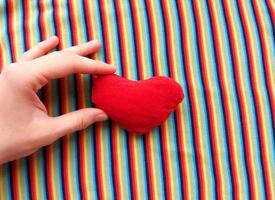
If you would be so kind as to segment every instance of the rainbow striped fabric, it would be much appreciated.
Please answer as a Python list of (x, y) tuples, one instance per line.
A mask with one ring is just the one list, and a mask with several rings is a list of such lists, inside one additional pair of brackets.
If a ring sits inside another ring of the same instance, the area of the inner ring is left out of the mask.
[[(130, 79), (144, 79), (158, 75), (170, 76), (181, 84), (185, 93), (185, 99), (165, 123), (145, 136), (130, 136), (115, 123), (111, 121), (95, 125), (81, 132), (69, 135), (29, 156), (0, 166), (0, 200), (19, 199), (173, 199), (275, 199), (275, 4), (274, 0), (237, 1), (233, 0), (198, 1), (182, 0), (130, 0), (67, 0), (0, 0), (0, 66), (4, 67), (9, 63), (14, 62), (29, 48), (52, 35), (58, 35), (61, 41), (58, 50), (93, 39), (99, 39), (103, 45), (102, 50), (91, 57), (115, 64), (118, 68), (117, 73)], [(91, 106), (90, 97), (91, 77), (87, 75), (73, 75), (50, 83), (39, 93), (50, 114), (54, 116), (81, 108)]]

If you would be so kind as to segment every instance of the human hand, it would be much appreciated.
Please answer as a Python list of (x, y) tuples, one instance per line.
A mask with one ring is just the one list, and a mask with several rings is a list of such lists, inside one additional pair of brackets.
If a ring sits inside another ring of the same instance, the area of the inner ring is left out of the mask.
[(59, 138), (69, 133), (84, 129), (96, 121), (102, 121), (107, 119), (107, 115), (102, 110), (93, 108), (87, 108), (83, 109), (56, 117), (48, 116), (46, 108), (37, 95), (38, 90), (46, 84), (49, 80), (64, 77), (73, 73), (92, 74), (109, 74), (115, 72), (115, 67), (111, 65), (84, 57), (83, 56), (96, 52), (100, 47), (99, 41), (93, 41), (68, 48), (64, 50), (46, 54), (58, 44), (58, 38), (54, 36), (40, 43), (23, 54), (22, 58), (17, 62), (5, 67), (0, 76), (0, 164), (6, 162), (20, 158), (31, 154), (41, 147), (52, 143)]

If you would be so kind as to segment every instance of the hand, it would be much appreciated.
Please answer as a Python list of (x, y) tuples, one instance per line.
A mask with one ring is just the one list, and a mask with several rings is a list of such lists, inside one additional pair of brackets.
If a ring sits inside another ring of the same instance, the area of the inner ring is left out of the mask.
[(56, 117), (52, 117), (48, 116), (46, 108), (37, 95), (38, 90), (46, 84), (49, 80), (64, 77), (73, 73), (92, 74), (109, 74), (115, 72), (115, 67), (111, 65), (84, 57), (83, 56), (96, 52), (100, 47), (99, 41), (93, 41), (68, 48), (64, 50), (46, 54), (58, 44), (58, 38), (54, 36), (40, 43), (23, 54), (22, 58), (17, 62), (11, 64), (3, 70), (0, 76), (0, 164), (6, 162), (26, 156), (31, 154), (41, 147), (52, 143), (59, 138), (69, 133), (84, 129), (96, 121), (102, 121), (107, 119), (107, 115), (100, 109), (90, 108), (83, 109)]

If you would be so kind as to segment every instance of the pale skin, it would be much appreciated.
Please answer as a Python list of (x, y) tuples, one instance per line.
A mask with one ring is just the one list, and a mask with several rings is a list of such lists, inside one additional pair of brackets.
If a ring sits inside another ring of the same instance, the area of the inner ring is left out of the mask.
[(97, 52), (101, 46), (99, 42), (95, 40), (65, 49), (61, 51), (56, 51), (52, 53), (48, 53), (59, 43), (58, 37), (54, 36), (44, 41), (43, 41), (24, 53), (19, 61), (4, 68), (0, 75), (0, 164), (30, 155), (43, 146), (48, 145), (67, 134), (84, 129), (96, 122), (107, 120), (107, 115), (102, 110), (94, 108), (85, 108), (56, 117), (49, 116), (44, 105), (37, 95), (37, 91), (43, 87), (50, 80), (64, 77), (74, 73), (85, 74), (110, 74), (115, 72), (115, 67), (111, 65), (84, 57), (89, 54)]

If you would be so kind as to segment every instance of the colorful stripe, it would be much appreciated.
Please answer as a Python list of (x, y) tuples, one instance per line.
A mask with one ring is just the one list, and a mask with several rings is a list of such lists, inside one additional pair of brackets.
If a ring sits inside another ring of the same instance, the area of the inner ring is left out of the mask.
[[(78, 44), (94, 39), (101, 40), (102, 50), (88, 57), (117, 65), (117, 74), (133, 80), (141, 80), (160, 75), (169, 76), (181, 84), (185, 94), (185, 99), (165, 123), (143, 136), (129, 135), (112, 120), (96, 124), (83, 131), (66, 136), (26, 158), (0, 165), (0, 200), (13, 199), (215, 199), (275, 199), (275, 173), (275, 26), (275, 4), (273, 0), (259, 1), (198, 1), (96, 0), (92, 1), (53, 0), (25, 1), (0, 1), (0, 70), (19, 59), (22, 53), (40, 41), (56, 34), (61, 41), (56, 50), (61, 50), (69, 46)], [(92, 75), (74, 75), (50, 82), (39, 93), (50, 115), (55, 116), (86, 107), (91, 107), (90, 96), (93, 79)]]

